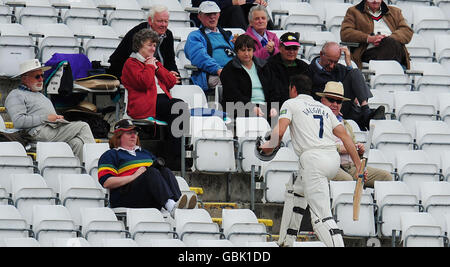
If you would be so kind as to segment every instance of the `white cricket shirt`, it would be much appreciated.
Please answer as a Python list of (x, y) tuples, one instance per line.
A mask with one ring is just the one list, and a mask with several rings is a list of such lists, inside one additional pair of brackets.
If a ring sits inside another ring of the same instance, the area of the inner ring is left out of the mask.
[(336, 117), (328, 107), (317, 101), (315, 101), (310, 95), (301, 94), (295, 98), (285, 101), (281, 108), (279, 119), (284, 118), (289, 119), (291, 122), (289, 126), (293, 147), (298, 156), (310, 149), (323, 149), (336, 151), (335, 137), (333, 133), (333, 129), (340, 124)]

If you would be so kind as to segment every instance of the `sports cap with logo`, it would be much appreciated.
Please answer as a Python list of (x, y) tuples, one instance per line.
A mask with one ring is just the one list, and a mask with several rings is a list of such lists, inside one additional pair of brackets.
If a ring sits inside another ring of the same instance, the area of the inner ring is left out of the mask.
[(114, 129), (114, 133), (116, 133), (119, 131), (129, 131), (135, 129), (136, 127), (131, 120), (127, 119), (122, 119), (115, 124)]
[(287, 32), (280, 37), (280, 42), (285, 46), (296, 46), (300, 47), (299, 39), (299, 35), (301, 35), (297, 32)]

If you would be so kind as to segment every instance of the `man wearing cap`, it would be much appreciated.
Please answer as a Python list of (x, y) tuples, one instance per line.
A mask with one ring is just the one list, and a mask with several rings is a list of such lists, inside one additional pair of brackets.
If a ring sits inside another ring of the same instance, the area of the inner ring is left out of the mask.
[[(321, 98), (321, 103), (330, 108), (333, 113), (337, 118), (345, 126), (347, 133), (351, 136), (353, 141), (360, 156), (364, 155), (365, 148), (364, 144), (356, 142), (352, 127), (342, 116), (340, 112), (343, 101), (349, 101), (350, 99), (344, 97), (344, 89), (342, 83), (329, 81), (326, 85), (324, 91), (315, 93)], [(338, 181), (353, 181), (355, 177), (356, 167), (341, 140), (336, 137), (336, 146), (337, 150), (340, 155), (340, 167), (336, 176), (331, 180)], [(374, 181), (392, 181), (392, 176), (388, 171), (367, 166), (367, 179), (365, 179), (365, 186), (373, 188), (374, 186)]]
[[(343, 95), (352, 100), (343, 104), (342, 111), (343, 117), (347, 119), (351, 119), (358, 123), (359, 127), (364, 130), (369, 128), (369, 121), (372, 119), (384, 119), (384, 107), (381, 107), (374, 111), (369, 109), (368, 100), (372, 95), (360, 70), (352, 67), (350, 55), (348, 48), (342, 47), (336, 42), (326, 42), (323, 46), (318, 57), (315, 57), (311, 62), (307, 73), (310, 77), (313, 83), (313, 91), (314, 93), (323, 91), (326, 83), (330, 81), (342, 82), (345, 90)], [(339, 60), (344, 53), (346, 65), (340, 64)], [(320, 97), (315, 94), (312, 96), (318, 101), (320, 101)]]
[(275, 148), (279, 146), (282, 138), (288, 127), (289, 127), (294, 150), (299, 159), (299, 170), (298, 177), (293, 177), (286, 186), (285, 200), (280, 230), (279, 244), (283, 246), (292, 246), (297, 237), (303, 215), (308, 204), (310, 208), (312, 226), (320, 240), (330, 247), (339, 246), (344, 246), (342, 234), (331, 214), (328, 180), (336, 175), (339, 168), (339, 156), (336, 150), (334, 136), (340, 138), (354, 160), (357, 170), (361, 167), (358, 155), (354, 144), (342, 125), (330, 109), (311, 97), (311, 80), (305, 75), (294, 75), (291, 79), (289, 89), (290, 99), (285, 102), (280, 111), (278, 125), (272, 130), (270, 140), (259, 148), (266, 154), (272, 153)]
[(71, 147), (75, 155), (82, 161), (82, 152), (84, 143), (95, 143), (94, 137), (88, 124), (80, 121), (74, 122), (65, 121), (63, 116), (57, 115), (52, 103), (42, 92), (44, 79), (43, 72), (51, 68), (45, 67), (36, 59), (23, 62), (20, 66), (20, 72), (17, 76), (21, 76), (21, 83), (19, 88), (12, 90), (8, 95), (5, 101), (5, 106), (9, 115), (13, 122), (15, 128), (27, 130), (28, 134), (36, 141), (51, 142), (67, 142)]
[(162, 5), (155, 5), (150, 9), (147, 21), (140, 24), (128, 31), (112, 55), (110, 56), (109, 61), (111, 65), (108, 70), (108, 73), (114, 75), (120, 79), (125, 62), (129, 57), (132, 52), (132, 46), (134, 34), (145, 28), (150, 28), (158, 34), (159, 38), (159, 43), (156, 49), (155, 55), (156, 59), (160, 61), (166, 69), (170, 71), (175, 76), (179, 83), (179, 72), (175, 62), (174, 41), (172, 32), (168, 29), (169, 17), (169, 12), (167, 7)]
[[(221, 10), (221, 16), (219, 20), (219, 25), (224, 28), (240, 28), (244, 30), (247, 28), (248, 24), (247, 17), (250, 9), (253, 5), (258, 4), (267, 7), (267, 2), (263, 0), (212, 0), (217, 4)], [(192, 7), (199, 7), (204, 0), (192, 0)], [(198, 23), (197, 19), (194, 16), (194, 14), (191, 14), (191, 18), (194, 22)], [(270, 22), (272, 28), (273, 23)]]
[(234, 45), (231, 40), (233, 39), (231, 32), (225, 30), (218, 25), (218, 21), (220, 16), (220, 9), (216, 3), (211, 1), (205, 1), (200, 4), (198, 17), (202, 24), (198, 30), (194, 31), (189, 34), (184, 48), (186, 56), (191, 62), (191, 64), (199, 68), (191, 74), (191, 79), (194, 84), (198, 85), (205, 91), (215, 88), (220, 82), (220, 74), (223, 68), (234, 56)]
[(308, 68), (308, 64), (301, 60), (297, 58), (298, 52), (300, 47), (299, 38), (299, 33), (287, 32), (280, 37), (279, 49), (279, 53), (270, 57), (267, 61), (267, 65), (277, 79), (279, 84), (278, 88), (281, 99), (280, 106), (285, 101), (289, 99), (289, 80), (293, 75), (305, 73)]

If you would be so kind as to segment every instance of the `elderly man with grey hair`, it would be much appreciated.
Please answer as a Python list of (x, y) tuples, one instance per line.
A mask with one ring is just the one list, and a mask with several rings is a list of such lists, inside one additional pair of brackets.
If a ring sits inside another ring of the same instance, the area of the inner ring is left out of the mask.
[(109, 59), (110, 66), (108, 70), (108, 73), (120, 78), (122, 74), (122, 70), (126, 60), (127, 60), (132, 52), (133, 35), (144, 28), (149, 28), (156, 32), (159, 36), (159, 44), (155, 53), (156, 59), (162, 63), (164, 67), (170, 71), (177, 79), (177, 83), (180, 81), (178, 69), (175, 60), (174, 41), (172, 32), (168, 29), (169, 17), (169, 11), (167, 7), (162, 5), (153, 5), (150, 10), (147, 22), (141, 23), (130, 30), (124, 37), (119, 45)]
[(255, 47), (254, 56), (262, 59), (266, 59), (271, 56), (277, 54), (279, 51), (279, 46), (280, 42), (276, 34), (267, 30), (268, 23), (270, 19), (267, 9), (262, 5), (256, 5), (251, 8), (248, 15), (249, 22), (249, 26), (247, 29), (245, 34), (249, 35), (251, 37), (255, 40)]
[(43, 89), (44, 77), (43, 72), (51, 67), (43, 67), (37, 59), (33, 59), (23, 62), (20, 66), (20, 72), (17, 76), (21, 76), (21, 82), (20, 86), (9, 93), (5, 101), (5, 106), (9, 115), (13, 122), (15, 128), (26, 130), (29, 135), (36, 141), (49, 142), (64, 142), (68, 143), (77, 157), (82, 161), (82, 157), (83, 147), (85, 143), (94, 143), (95, 141), (89, 125), (83, 121), (70, 122), (66, 121), (63, 116), (57, 115), (52, 103), (41, 91)]

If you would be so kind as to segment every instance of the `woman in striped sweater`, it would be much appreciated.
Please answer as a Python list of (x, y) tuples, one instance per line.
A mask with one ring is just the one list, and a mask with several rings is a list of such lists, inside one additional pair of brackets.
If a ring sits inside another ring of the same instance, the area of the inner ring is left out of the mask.
[(170, 169), (164, 167), (157, 157), (150, 152), (140, 147), (139, 137), (136, 128), (130, 120), (121, 120), (114, 127), (114, 134), (109, 143), (111, 148), (100, 157), (98, 165), (98, 178), (101, 185), (110, 190), (110, 204), (111, 208), (118, 207), (141, 208), (154, 208), (161, 209), (163, 207), (173, 215), (176, 208), (195, 208), (197, 201), (195, 195), (188, 201), (187, 196), (181, 193), (176, 179)]

